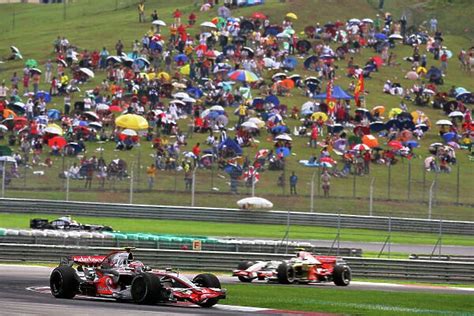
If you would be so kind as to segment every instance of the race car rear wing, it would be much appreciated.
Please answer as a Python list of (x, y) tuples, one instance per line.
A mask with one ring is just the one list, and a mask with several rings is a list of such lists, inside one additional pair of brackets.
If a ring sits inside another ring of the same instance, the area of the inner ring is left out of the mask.
[(61, 258), (60, 264), (63, 265), (68, 265), (72, 266), (73, 264), (77, 264), (83, 266), (89, 266), (91, 267), (96, 266), (100, 266), (106, 257), (107, 256), (93, 256), (83, 255), (80, 255), (76, 256), (70, 256)]

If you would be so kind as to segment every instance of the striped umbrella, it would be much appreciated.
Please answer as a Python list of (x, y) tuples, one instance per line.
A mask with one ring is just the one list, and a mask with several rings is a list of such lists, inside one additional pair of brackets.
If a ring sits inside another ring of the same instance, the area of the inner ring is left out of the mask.
[(252, 72), (245, 70), (237, 70), (235, 71), (234, 71), (229, 74), (229, 78), (234, 81), (247, 82), (254, 82), (259, 80), (258, 76)]

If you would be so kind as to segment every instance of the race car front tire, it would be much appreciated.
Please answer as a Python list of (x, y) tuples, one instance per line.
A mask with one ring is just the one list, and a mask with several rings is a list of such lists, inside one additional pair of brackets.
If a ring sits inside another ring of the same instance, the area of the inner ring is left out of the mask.
[(349, 285), (352, 277), (351, 270), (349, 266), (345, 265), (337, 265), (334, 267), (333, 274), (333, 281), (335, 285), (340, 286), (345, 286)]
[(293, 267), (285, 262), (283, 262), (278, 266), (277, 271), (277, 278), (279, 283), (284, 284), (290, 284), (294, 282), (295, 280), (295, 271)]
[[(215, 275), (211, 274), (198, 274), (200, 275), (195, 276), (193, 280), (193, 283), (200, 287), (215, 288), (221, 288), (221, 284), (219, 280)], [(220, 298), (211, 298), (206, 301), (206, 302), (198, 304), (199, 306), (207, 308), (211, 307), (218, 303), (219, 299)]]
[(78, 293), (79, 283), (75, 270), (69, 266), (63, 265), (58, 267), (53, 270), (50, 276), (50, 287), (52, 295), (57, 298), (62, 298), (71, 299)]
[(131, 284), (131, 294), (133, 302), (140, 304), (144, 304), (149, 305), (156, 304), (158, 301), (163, 300), (163, 289), (159, 277), (154, 274), (150, 273), (143, 273), (134, 277)]

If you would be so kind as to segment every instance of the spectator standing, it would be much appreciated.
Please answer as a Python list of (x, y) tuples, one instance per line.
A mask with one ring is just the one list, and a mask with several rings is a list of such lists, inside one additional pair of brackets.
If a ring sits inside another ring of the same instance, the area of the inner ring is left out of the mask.
[(324, 193), (324, 197), (329, 197), (330, 185), (330, 178), (331, 178), (326, 169), (321, 176), (322, 190), (323, 188)]
[(296, 186), (298, 181), (298, 177), (296, 175), (294, 171), (293, 170), (292, 174), (289, 179), (290, 185), (290, 194), (293, 195), (297, 195), (297, 193)]
[(154, 184), (157, 170), (155, 166), (155, 164), (151, 164), (147, 169), (148, 183), (148, 189), (151, 190), (153, 189)]
[(139, 23), (144, 23), (145, 21), (145, 6), (144, 1), (140, 1), (138, 5), (138, 11), (139, 19)]
[(53, 67), (51, 60), (52, 59), (48, 59), (48, 60), (45, 65), (45, 82), (47, 83), (51, 83)]
[(86, 175), (85, 188), (91, 189), (93, 176), (94, 171), (93, 166), (92, 164), (88, 164), (86, 168)]
[(440, 68), (440, 69), (444, 75), (445, 74), (447, 73), (448, 61), (448, 57), (446, 51), (443, 51), (443, 52), (440, 58), (441, 63)]
[(434, 17), (432, 17), (430, 21), (430, 29), (431, 33), (433, 33), (437, 32), (438, 24), (438, 20)]
[(159, 19), (158, 14), (156, 10), (155, 9), (151, 15), (152, 22), (153, 22)]

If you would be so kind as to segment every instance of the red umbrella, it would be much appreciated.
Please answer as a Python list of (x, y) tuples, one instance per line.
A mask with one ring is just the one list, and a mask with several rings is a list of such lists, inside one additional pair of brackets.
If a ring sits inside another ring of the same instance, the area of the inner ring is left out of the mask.
[(351, 149), (359, 151), (370, 150), (370, 147), (365, 144), (358, 144), (356, 145)]
[(64, 137), (60, 136), (56, 136), (51, 138), (48, 140), (48, 146), (51, 147), (55, 146), (59, 148), (60, 149), (64, 147), (67, 143), (67, 142)]
[(251, 17), (254, 19), (266, 19), (267, 17), (266, 15), (260, 12), (254, 12)]
[(332, 164), (336, 164), (336, 161), (330, 157), (322, 157), (320, 160), (320, 162), (326, 162)]
[(378, 67), (382, 66), (383, 64), (383, 59), (379, 56), (373, 56), (372, 59), (377, 66)]
[(115, 106), (110, 106), (109, 109), (111, 112), (122, 112), (122, 108), (120, 106), (114, 105)]
[(401, 142), (399, 141), (390, 141), (388, 144), (388, 146), (396, 150), (399, 150), (403, 148), (403, 146)]

